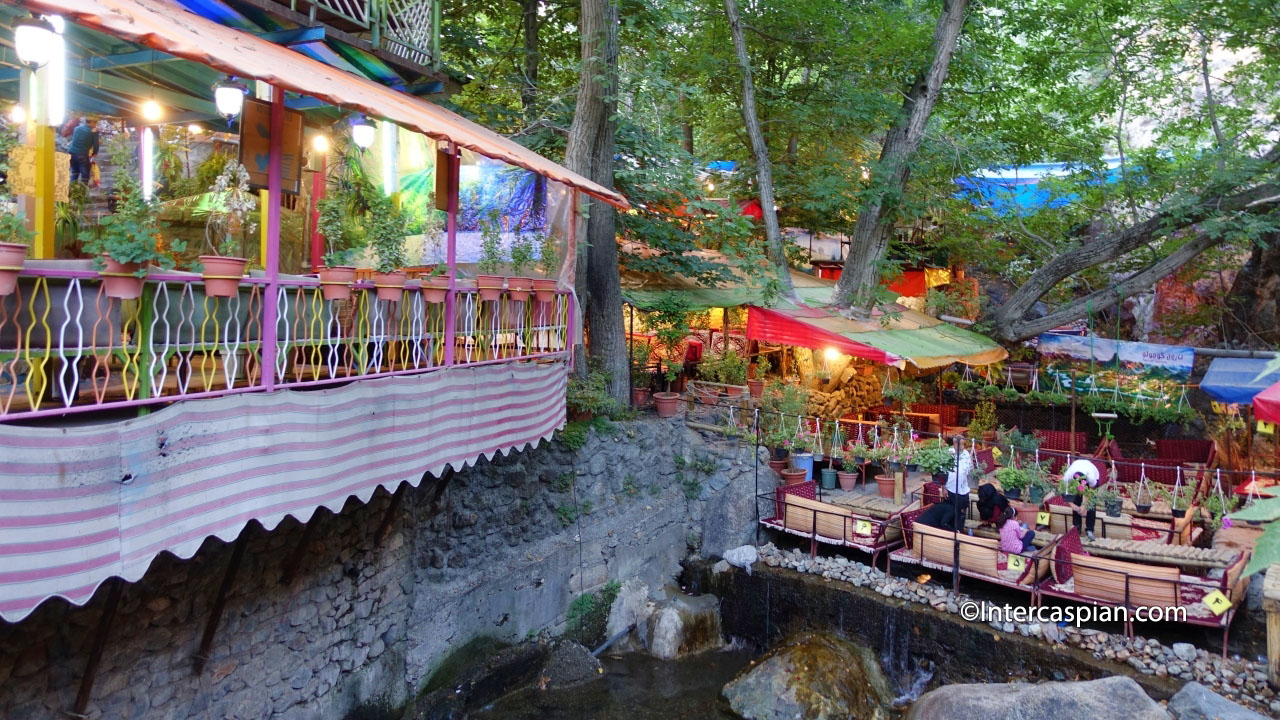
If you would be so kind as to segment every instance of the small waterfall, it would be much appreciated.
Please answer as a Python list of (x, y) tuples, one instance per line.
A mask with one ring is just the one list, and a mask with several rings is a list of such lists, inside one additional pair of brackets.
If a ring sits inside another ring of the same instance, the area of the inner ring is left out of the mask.
[(933, 664), (927, 660), (920, 660), (910, 655), (910, 629), (905, 627), (903, 632), (899, 632), (897, 627), (898, 613), (896, 608), (889, 607), (887, 612), (880, 658), (881, 665), (896, 695), (893, 701), (893, 706), (898, 707), (912, 703), (918, 698), (933, 677)]

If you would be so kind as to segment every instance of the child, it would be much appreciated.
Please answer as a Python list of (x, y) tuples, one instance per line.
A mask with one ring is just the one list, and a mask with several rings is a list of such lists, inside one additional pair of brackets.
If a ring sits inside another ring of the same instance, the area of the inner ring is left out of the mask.
[(1018, 522), (1016, 512), (1011, 506), (1004, 510), (1004, 522), (1000, 530), (1000, 548), (1003, 552), (1022, 554), (1032, 547), (1032, 541), (1035, 535), (1034, 530), (1028, 530), (1024, 524)]

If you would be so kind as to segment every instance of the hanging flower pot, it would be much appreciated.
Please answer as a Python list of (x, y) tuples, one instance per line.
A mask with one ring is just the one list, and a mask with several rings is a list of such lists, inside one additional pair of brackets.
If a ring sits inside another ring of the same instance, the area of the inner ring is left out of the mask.
[(557, 288), (557, 282), (553, 279), (535, 279), (532, 280), (533, 293), (536, 301), (542, 303), (549, 303), (554, 300)]
[(122, 299), (136, 299), (141, 296), (144, 284), (145, 277), (139, 277), (135, 274), (141, 267), (139, 263), (120, 263), (103, 254), (102, 257), (106, 267), (98, 273), (103, 279), (106, 295), (111, 298)]
[(1044, 488), (1038, 485), (1032, 485), (1028, 487), (1029, 502), (1038, 505), (1043, 502), (1044, 496)]
[(488, 275), (477, 275), (476, 280), (478, 290), (482, 301), (495, 301), (499, 300), (504, 286), (504, 279), (502, 276)]
[(1141, 504), (1135, 504), (1135, 508), (1138, 514), (1145, 514), (1150, 512), (1152, 508), (1152, 503), (1143, 503)]
[(857, 477), (857, 473), (853, 471), (837, 471), (837, 478), (841, 489), (845, 491), (851, 491), (855, 488)]
[(1183, 518), (1186, 516), (1187, 510), (1186, 508), (1172, 508), (1171, 510), (1173, 518)]
[(373, 272), (373, 282), (377, 291), (377, 299), (395, 302), (399, 302), (402, 296), (406, 279), (406, 273), (400, 269), (389, 273)]
[(933, 482), (937, 485), (943, 485), (947, 481), (948, 473), (944, 471), (940, 471), (932, 473), (932, 478)]
[(243, 258), (219, 256), (215, 255), (203, 255), (198, 258), (203, 267), (202, 277), (204, 281), (205, 293), (208, 297), (232, 297), (238, 295), (240, 282), (244, 276), (246, 267), (249, 261)]
[(916, 463), (906, 463), (905, 467), (907, 472), (912, 473), (918, 472), (920, 466)]
[(355, 274), (355, 268), (350, 266), (339, 266), (319, 269), (318, 276), (320, 280), (322, 296), (326, 300), (345, 300), (350, 298)]
[(447, 275), (436, 275), (421, 278), (421, 290), (424, 300), (429, 303), (441, 303), (446, 300), (450, 282), (451, 276)]
[(27, 245), (15, 243), (0, 243), (0, 296), (10, 295), (16, 288), (18, 274), (23, 266), (27, 249)]
[(772, 459), (777, 460), (786, 460), (790, 451), (785, 447), (778, 446), (772, 449)]
[(533, 279), (526, 277), (511, 277), (507, 279), (508, 292), (511, 299), (515, 301), (523, 302), (528, 300), (529, 296), (533, 289)]
[(680, 398), (679, 394), (672, 392), (660, 392), (653, 395), (654, 401), (659, 417), (666, 418), (672, 417), (676, 414), (677, 404)]
[(1011, 488), (1005, 490), (1004, 494), (1008, 499), (1013, 500), (1021, 500), (1021, 488)]
[(1122, 501), (1118, 499), (1114, 500), (1110, 500), (1106, 502), (1106, 516), (1116, 518), (1121, 517), (1122, 511)]

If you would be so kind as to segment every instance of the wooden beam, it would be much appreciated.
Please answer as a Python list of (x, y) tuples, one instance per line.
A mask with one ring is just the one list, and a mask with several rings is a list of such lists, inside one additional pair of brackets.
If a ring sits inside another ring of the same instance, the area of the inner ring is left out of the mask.
[(200, 675), (209, 658), (210, 650), (225, 607), (226, 598), (233, 585), (244, 555), (246, 540), (249, 530), (247, 525), (241, 532), (234, 543), (233, 550), (204, 630), (199, 648), (194, 659), (194, 671), (196, 675)]
[(108, 591), (106, 603), (95, 634), (86, 666), (75, 701), (73, 712), (75, 716), (84, 716), (89, 702), (97, 671), (118, 606), (124, 581), (117, 577), (107, 579)]
[(313, 534), (313, 530), (319, 521), (318, 515), (320, 511), (318, 507), (308, 522), (304, 524), (302, 535), (286, 563), (281, 578), (281, 584), (287, 586), (291, 585), (297, 575), (301, 562), (305, 555)]

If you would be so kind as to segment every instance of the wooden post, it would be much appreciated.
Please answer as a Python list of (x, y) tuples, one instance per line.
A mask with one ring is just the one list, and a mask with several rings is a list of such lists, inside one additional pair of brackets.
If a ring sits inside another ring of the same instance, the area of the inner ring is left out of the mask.
[(905, 489), (906, 468), (894, 473), (895, 482), (894, 483), (894, 501), (895, 505), (900, 506), (903, 504), (903, 500)]
[(729, 349), (729, 338), (730, 322), (728, 313), (729, 309), (727, 306), (722, 309), (723, 330), (722, 331), (723, 335), (722, 339), (723, 345), (722, 358), (727, 356)]
[(194, 674), (200, 675), (209, 658), (213, 641), (225, 607), (226, 598), (233, 585), (244, 555), (246, 540), (249, 529), (246, 525), (241, 531), (234, 544), (232, 553), (209, 615), (200, 644), (194, 659)]
[(1267, 636), (1267, 651), (1268, 663), (1267, 672), (1269, 684), (1274, 688), (1280, 688), (1280, 563), (1270, 565), (1265, 572), (1263, 591), (1263, 607), (1266, 614)]
[(106, 583), (109, 587), (106, 604), (99, 622), (84, 674), (74, 703), (73, 714), (77, 716), (83, 716), (89, 703), (97, 671), (118, 606), (124, 581), (117, 577), (107, 579)]
[(36, 235), (33, 247), (33, 258), (38, 259), (53, 259), (55, 254), (55, 223), (54, 218), (56, 173), (54, 128), (38, 124), (35, 130), (36, 139), (35, 168), (36, 188), (34, 206), (34, 228)]
[(1071, 393), (1069, 446), (1071, 454), (1076, 452), (1075, 444), (1076, 432), (1076, 413), (1077, 409), (1076, 404), (1076, 377), (1074, 367), (1071, 371)]

